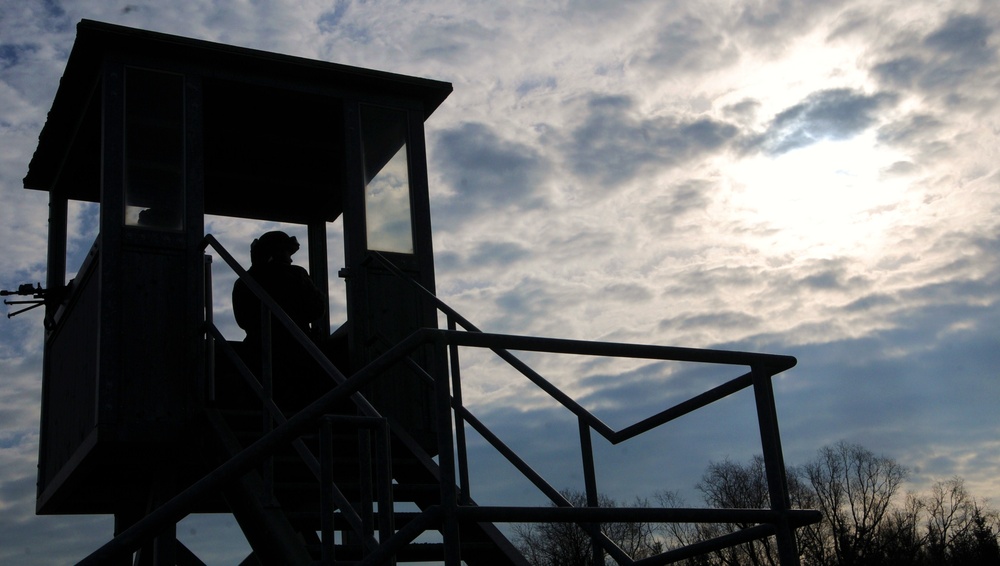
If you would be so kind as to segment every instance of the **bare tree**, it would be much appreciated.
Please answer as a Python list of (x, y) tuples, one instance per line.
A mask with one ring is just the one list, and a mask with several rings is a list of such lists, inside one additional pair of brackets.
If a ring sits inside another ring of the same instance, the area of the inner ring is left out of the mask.
[(924, 511), (924, 502), (915, 494), (907, 492), (902, 505), (893, 507), (880, 532), (882, 553), (881, 562), (882, 566), (911, 566), (926, 563), (926, 545), (927, 537), (920, 528), (921, 518)]
[(973, 525), (966, 535), (955, 540), (952, 546), (950, 558), (951, 564), (1000, 566), (1000, 514), (995, 510), (981, 507), (977, 504), (973, 512), (972, 521)]
[(927, 513), (927, 550), (932, 562), (938, 564), (972, 564), (989, 563), (990, 558), (996, 560), (993, 564), (1000, 564), (1000, 552), (997, 541), (997, 512), (981, 506), (967, 490), (962, 478), (954, 477), (948, 480), (938, 482), (933, 485), (925, 502)]
[[(828, 542), (832, 540), (832, 529), (828, 521), (823, 520), (817, 523), (801, 527), (796, 531), (796, 535), (801, 561), (804, 566), (815, 566), (833, 564), (833, 546)], [(791, 507), (798, 509), (816, 509), (820, 507), (817, 496), (810, 484), (804, 467), (788, 469), (787, 476)]]
[[(704, 540), (696, 523), (662, 523), (658, 528), (662, 535), (665, 548), (669, 550), (685, 547)], [(655, 494), (654, 498), (663, 508), (683, 508), (688, 506), (677, 491), (664, 490)], [(690, 564), (693, 562), (689, 561), (684, 564)]]
[[(802, 467), (790, 469), (787, 474), (789, 494), (793, 508), (822, 510), (824, 516), (821, 522), (798, 529), (796, 534), (802, 566), (1000, 566), (1000, 513), (973, 498), (960, 477), (936, 483), (926, 495), (899, 492), (908, 471), (890, 458), (876, 455), (863, 447), (843, 442), (821, 449), (813, 461)], [(744, 465), (727, 461), (710, 464), (697, 487), (710, 507), (765, 508), (769, 502), (762, 458), (756, 457)], [(684, 561), (685, 566), (719, 566), (768, 565), (777, 562), (772, 541), (757, 541)], [(660, 528), (667, 547), (676, 548), (708, 540), (751, 525), (667, 524)], [(680, 507), (684, 504), (675, 492), (662, 492), (655, 497), (666, 507)]]
[(893, 499), (908, 474), (906, 469), (890, 458), (876, 455), (864, 447), (844, 442), (820, 449), (818, 458), (805, 466), (805, 472), (816, 497), (816, 501), (831, 529), (833, 553), (837, 563), (846, 566), (880, 563), (885, 549), (881, 548), (884, 542), (882, 528), (889, 516)]
[[(533, 566), (593, 566), (593, 549), (590, 535), (575, 523), (533, 523), (514, 525), (515, 544)], [(642, 522), (614, 522), (601, 524), (601, 531), (635, 561), (662, 553), (662, 543), (657, 540), (652, 525)], [(585, 507), (588, 501), (584, 493), (564, 489), (561, 493), (574, 507)], [(618, 507), (617, 501), (602, 495), (599, 500), (600, 507)], [(645, 500), (636, 500), (634, 507), (648, 506)]]
[(928, 545), (931, 556), (943, 564), (948, 549), (954, 541), (967, 534), (972, 527), (972, 517), (975, 504), (965, 488), (964, 481), (957, 477), (949, 480), (936, 482), (931, 488), (930, 493), (926, 500)]
[[(696, 488), (702, 493), (704, 501), (709, 507), (726, 508), (767, 509), (770, 504), (763, 457), (758, 455), (745, 465), (726, 460), (722, 462), (711, 463)], [(777, 552), (774, 541), (769, 538), (747, 543), (715, 552), (715, 557), (721, 564), (730, 565), (774, 566), (778, 563)], [(733, 523), (735, 524), (702, 524), (696, 525), (701, 539), (705, 540), (754, 526), (753, 524)]]

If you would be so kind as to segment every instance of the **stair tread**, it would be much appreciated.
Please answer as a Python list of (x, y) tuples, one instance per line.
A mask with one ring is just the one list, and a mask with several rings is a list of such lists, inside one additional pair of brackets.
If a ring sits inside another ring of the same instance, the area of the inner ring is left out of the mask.
[[(273, 493), (284, 515), (297, 531), (314, 541), (320, 528), (320, 487), (313, 472), (291, 446), (276, 453), (272, 460)], [(419, 510), (438, 501), (441, 488), (436, 476), (416, 454), (408, 454), (404, 445), (398, 445), (394, 440), (392, 450), (391, 471), (393, 479), (391, 501), (404, 507), (393, 509), (393, 523), (397, 529), (421, 515)], [(357, 430), (344, 427), (334, 433), (334, 482), (349, 502), (358, 500), (360, 491)], [(471, 566), (515, 563), (505, 557), (504, 542), (494, 542), (490, 530), (475, 523), (463, 523), (461, 542), (463, 558)], [(237, 409), (218, 410), (236, 443), (245, 447), (262, 437), (262, 413), (260, 409)], [(401, 561), (441, 561), (444, 555), (444, 543), (424, 542), (409, 545), (396, 556)], [(318, 454), (317, 435), (307, 435), (302, 437), (313, 454)], [(337, 545), (338, 558), (357, 554), (357, 547)], [(342, 513), (338, 511), (333, 516), (337, 530), (349, 528)], [(372, 510), (372, 525), (378, 525), (378, 513)], [(311, 544), (310, 553), (318, 557), (318, 547)]]

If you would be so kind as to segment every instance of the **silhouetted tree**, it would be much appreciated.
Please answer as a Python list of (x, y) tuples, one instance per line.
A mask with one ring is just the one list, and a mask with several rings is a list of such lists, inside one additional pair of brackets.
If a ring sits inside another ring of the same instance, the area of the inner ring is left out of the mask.
[[(786, 475), (792, 508), (822, 510), (823, 521), (796, 530), (802, 566), (1000, 566), (1000, 513), (973, 498), (959, 477), (935, 483), (925, 495), (899, 493), (908, 471), (894, 460), (857, 445), (843, 442), (820, 449), (815, 459), (801, 467), (789, 469)], [(768, 508), (769, 502), (763, 459), (757, 455), (744, 465), (727, 460), (710, 464), (696, 487), (707, 506), (715, 508)], [(605, 533), (638, 558), (661, 552), (660, 548), (673, 549), (688, 546), (753, 526), (749, 524), (718, 524), (668, 523), (652, 526), (639, 523), (632, 537), (605, 524)], [(519, 531), (521, 545), (534, 565), (593, 565), (589, 537), (575, 525), (541, 525)], [(778, 564), (774, 540), (768, 539), (747, 543), (682, 561), (683, 566), (769, 566)], [(676, 492), (664, 491), (653, 496), (662, 507), (687, 507)], [(584, 495), (568, 493), (567, 497), (577, 506), (586, 503)]]
[[(593, 566), (593, 549), (590, 535), (574, 523), (533, 523), (514, 525), (515, 544), (533, 566)], [(636, 560), (662, 553), (662, 545), (656, 538), (652, 525), (642, 522), (616, 522), (601, 524), (601, 531), (627, 554)], [(585, 494), (575, 491), (565, 490), (560, 493), (575, 507), (585, 507), (587, 503)], [(617, 501), (605, 496), (599, 496), (600, 507), (618, 507)], [(646, 502), (637, 499), (635, 506), (647, 507)]]
[[(890, 458), (876, 455), (860, 446), (843, 442), (820, 449), (815, 459), (802, 467), (790, 469), (787, 474), (790, 499), (794, 508), (816, 508), (824, 513), (821, 523), (797, 529), (797, 538), (802, 564), (806, 566), (925, 566), (979, 565), (1000, 566), (1000, 547), (998, 541), (1000, 514), (980, 504), (966, 490), (963, 480), (956, 478), (935, 484), (925, 497), (910, 493), (900, 498), (900, 489), (908, 470)], [(756, 457), (744, 465), (727, 461), (710, 464), (697, 488), (702, 492), (706, 504), (713, 507), (766, 507), (768, 499), (762, 458)], [(756, 542), (713, 553), (710, 557), (687, 561), (686, 566), (721, 565), (760, 565), (777, 563), (772, 540)], [(716, 537), (751, 525), (731, 524), (727, 525), (669, 525), (663, 529), (667, 547), (682, 546)], [(668, 495), (665, 503), (675, 503)]]
[[(665, 549), (670, 550), (688, 546), (706, 539), (699, 525), (694, 523), (664, 523), (659, 525), (658, 529), (662, 536)], [(654, 497), (661, 507), (668, 508), (683, 508), (689, 506), (676, 491), (660, 491)], [(706, 566), (711, 564), (709, 558), (703, 559), (690, 559), (683, 562), (686, 566)]]
[(905, 497), (903, 504), (892, 508), (880, 533), (882, 540), (881, 546), (882, 551), (881, 564), (885, 566), (914, 566), (926, 563), (926, 535), (920, 527), (921, 518), (924, 507), (923, 501), (913, 493), (908, 493)]
[[(700, 491), (707, 506), (714, 508), (731, 508), (764, 509), (770, 506), (763, 456), (756, 456), (745, 465), (726, 460), (722, 462), (711, 463), (696, 488)], [(721, 564), (736, 566), (744, 564), (755, 566), (765, 565), (772, 566), (777, 565), (777, 552), (773, 541), (769, 538), (748, 543), (714, 552)], [(754, 526), (753, 524), (733, 523), (735, 524), (698, 524), (698, 528), (701, 538), (705, 540)]]
[(805, 466), (804, 471), (816, 496), (816, 501), (830, 527), (831, 544), (837, 563), (843, 566), (856, 566), (880, 563), (885, 554), (885, 532), (883, 528), (891, 514), (892, 501), (909, 472), (891, 458), (876, 455), (862, 446), (841, 442), (821, 449), (817, 459)]
[(927, 514), (927, 552), (932, 563), (946, 565), (1000, 564), (1000, 548), (997, 541), (998, 521), (996, 512), (982, 507), (967, 490), (963, 479), (956, 477), (933, 484), (925, 503)]

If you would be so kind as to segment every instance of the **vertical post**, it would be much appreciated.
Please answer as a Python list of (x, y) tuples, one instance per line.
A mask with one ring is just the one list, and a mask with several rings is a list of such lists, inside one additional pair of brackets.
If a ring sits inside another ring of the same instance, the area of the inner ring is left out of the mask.
[[(190, 258), (191, 271), (187, 279), (191, 295), (199, 298), (186, 306), (191, 324), (197, 327), (205, 321), (204, 315), (211, 316), (213, 308), (211, 286), (211, 256), (205, 254), (202, 245), (205, 232), (204, 225), (205, 177), (204, 154), (204, 114), (201, 78), (193, 74), (186, 74), (184, 80), (184, 116), (183, 120), (184, 144), (184, 220), (186, 248)], [(214, 364), (214, 338), (209, 335), (208, 340), (192, 339), (188, 346), (192, 368), (197, 368), (202, 372), (195, 374), (192, 388), (196, 389), (196, 398), (199, 405), (206, 401), (215, 402)], [(207, 294), (199, 293), (205, 280), (197, 267), (204, 267), (209, 285)]]
[[(273, 401), (273, 359), (271, 317), (269, 308), (261, 301), (260, 311), (261, 333), (260, 367), (263, 392), (266, 400)], [(269, 456), (263, 463), (262, 476), (264, 487), (261, 504), (270, 505), (273, 499), (273, 456)], [(273, 420), (266, 404), (262, 408), (262, 435), (268, 434), (273, 429)]]
[[(581, 444), (581, 448), (587, 505), (593, 507), (599, 507), (599, 498), (596, 483), (596, 471), (592, 443), (591, 430), (582, 417), (578, 419)], [(591, 538), (591, 542), (593, 557), (593, 564), (604, 564), (604, 555), (602, 547), (596, 541), (596, 533), (600, 532), (602, 526), (598, 523), (594, 523)]]
[[(389, 429), (387, 420), (383, 418), (378, 421), (376, 429), (376, 473), (379, 513), (379, 542), (385, 542), (395, 533), (394, 510), (394, 502), (392, 496), (391, 451)], [(389, 566), (395, 566), (395, 556), (390, 561)]]
[[(452, 394), (455, 406), (455, 431), (459, 471), (460, 503), (464, 505), (471, 503), (471, 490), (465, 430), (465, 423), (459, 410), (463, 405), (458, 347), (456, 344), (449, 344), (450, 367), (452, 380)], [(454, 317), (448, 316), (448, 330), (455, 331), (457, 327)]]
[(772, 382), (772, 372), (760, 367), (751, 368), (760, 433), (771, 509), (780, 513), (780, 518), (776, 526), (776, 540), (780, 565), (785, 566), (799, 566), (800, 562), (794, 531), (789, 523), (787, 512), (790, 506), (785, 466), (783, 460)]
[(177, 540), (176, 537), (176, 524), (172, 524), (154, 538), (152, 543), (153, 551), (153, 566), (173, 566), (177, 564), (176, 555)]
[(334, 563), (335, 555), (334, 513), (335, 507), (333, 492), (333, 450), (332, 446), (333, 438), (331, 418), (327, 416), (321, 420), (320, 437), (321, 489), (320, 501), (321, 521), (321, 558), (323, 566), (330, 566)]
[[(47, 254), (47, 271), (46, 288), (52, 291), (65, 284), (67, 233), (68, 206), (66, 197), (58, 194), (54, 187), (49, 193), (50, 203), (49, 212)], [(45, 484), (42, 483), (43, 473), (48, 467), (49, 451), (47, 447), (49, 442), (48, 438), (51, 433), (48, 425), (49, 419), (49, 400), (52, 366), (51, 345), (48, 332), (54, 325), (54, 317), (59, 305), (53, 302), (45, 303), (44, 324), (46, 331), (43, 342), (42, 371), (42, 397), (40, 421), (40, 436), (41, 444), (38, 461), (38, 494), (40, 495)], [(46, 483), (52, 480), (49, 473), (44, 473)]]
[(444, 357), (446, 350), (443, 336), (439, 333), (434, 333), (431, 358), (436, 398), (437, 420), (437, 436), (439, 452), (441, 506), (444, 516), (441, 529), (445, 551), (444, 562), (446, 566), (459, 566), (461, 562), (461, 554), (457, 513), (457, 503), (454, 446), (452, 432), (449, 383), (446, 361)]
[[(114, 513), (114, 536), (117, 537), (143, 517), (138, 509), (132, 507), (127, 510), (119, 510)], [(133, 560), (132, 553), (111, 559), (107, 562), (108, 566), (133, 566)]]
[(118, 60), (105, 59), (102, 71), (101, 146), (101, 181), (99, 231), (100, 246), (98, 271), (101, 303), (98, 362), (101, 369), (96, 397), (98, 422), (114, 422), (118, 419), (117, 406), (122, 379), (121, 361), (123, 357), (121, 334), (122, 326), (122, 298), (125, 294), (121, 288), (119, 269), (123, 262), (121, 244), (123, 225), (121, 215), (124, 210), (124, 128), (125, 104), (124, 65)]
[(328, 252), (326, 222), (321, 218), (307, 224), (309, 272), (313, 282), (325, 298), (323, 315), (317, 320), (312, 322), (312, 326), (319, 335), (325, 338), (330, 335), (329, 283), (328, 278), (328, 261), (327, 256)]
[(203, 392), (206, 401), (212, 404), (215, 400), (215, 356), (214, 335), (206, 330), (210, 327), (214, 326), (212, 264), (212, 256), (205, 254), (203, 262), (203, 286), (204, 306), (205, 344), (205, 386)]
[(359, 488), (359, 513), (362, 524), (362, 540), (369, 540), (373, 535), (374, 522), (373, 507), (373, 474), (371, 440), (371, 435), (367, 423), (360, 423), (357, 430), (358, 437)]
[[(67, 236), (68, 206), (68, 199), (59, 193), (55, 187), (49, 193), (49, 207), (46, 278), (46, 289), (54, 292), (65, 285)], [(52, 319), (59, 304), (47, 303), (45, 307), (45, 319), (47, 323)]]

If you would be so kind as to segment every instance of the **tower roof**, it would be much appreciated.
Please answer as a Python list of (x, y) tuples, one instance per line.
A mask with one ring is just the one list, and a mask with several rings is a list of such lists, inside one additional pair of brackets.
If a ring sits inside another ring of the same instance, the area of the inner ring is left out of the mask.
[[(344, 136), (342, 106), (330, 102), (339, 99), (352, 99), (420, 110), (425, 120), (453, 90), (450, 83), (204, 41), (87, 20), (78, 23), (76, 40), (23, 184), (27, 189), (63, 191), (69, 199), (99, 201), (101, 129), (101, 79), (105, 63), (118, 60), (128, 65), (198, 77), (203, 101), (206, 198), (206, 213), (260, 218), (259, 205), (249, 205), (245, 195), (278, 190), (285, 201), (297, 200), (297, 209), (312, 198), (328, 218), (339, 214), (337, 199), (316, 196), (318, 191), (328, 194), (331, 181), (341, 173)], [(272, 219), (298, 221), (299, 212), (277, 210)]]

